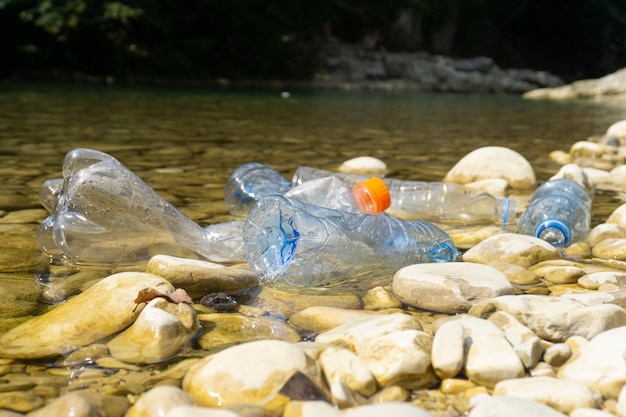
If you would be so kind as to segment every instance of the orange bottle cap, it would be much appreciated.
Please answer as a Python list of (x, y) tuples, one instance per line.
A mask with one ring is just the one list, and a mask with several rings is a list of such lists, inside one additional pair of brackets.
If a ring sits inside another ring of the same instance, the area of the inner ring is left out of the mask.
[(391, 198), (387, 185), (379, 178), (373, 177), (365, 181), (356, 185), (354, 189), (355, 196), (363, 212), (371, 214), (377, 214), (386, 210), (391, 205)]

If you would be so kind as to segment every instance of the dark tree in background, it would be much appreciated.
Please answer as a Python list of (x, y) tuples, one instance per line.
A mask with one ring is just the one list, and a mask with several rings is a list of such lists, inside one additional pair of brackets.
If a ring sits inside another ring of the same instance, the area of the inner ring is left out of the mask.
[(233, 79), (309, 78), (316, 66), (316, 45), (331, 38), (346, 42), (360, 42), (366, 39), (390, 51), (423, 51), (457, 57), (490, 56), (501, 66), (548, 70), (568, 80), (601, 76), (626, 66), (626, 0), (318, 0), (314, 2), (301, 0), (140, 0), (108, 1), (104, 0), (0, 0), (0, 78), (53, 77), (57, 75), (108, 76), (130, 80), (209, 80), (221, 77)]

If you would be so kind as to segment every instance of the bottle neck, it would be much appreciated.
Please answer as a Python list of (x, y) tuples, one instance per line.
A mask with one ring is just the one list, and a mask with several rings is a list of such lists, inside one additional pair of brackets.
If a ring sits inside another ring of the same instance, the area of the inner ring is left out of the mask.
[(356, 201), (361, 211), (366, 214), (378, 214), (380, 211), (377, 206), (368, 188), (359, 184), (353, 188), (353, 194)]
[(516, 220), (516, 201), (506, 197), (504, 198), (500, 198), (496, 200), (496, 214), (502, 224), (505, 224), (513, 222)]
[(571, 232), (569, 227), (563, 222), (556, 220), (546, 220), (538, 225), (535, 231), (535, 237), (539, 238), (555, 246), (567, 246), (571, 240)]

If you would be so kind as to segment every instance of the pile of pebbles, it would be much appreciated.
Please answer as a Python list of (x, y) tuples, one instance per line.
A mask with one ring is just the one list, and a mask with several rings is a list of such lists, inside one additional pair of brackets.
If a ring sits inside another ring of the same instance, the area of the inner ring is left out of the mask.
[[(282, 289), (263, 286), (247, 265), (225, 265), (158, 254), (138, 269), (114, 270), (103, 279), (84, 270), (50, 284), (45, 295), (51, 299), (68, 298), (39, 315), (24, 317), (0, 336), (0, 417), (18, 416), (197, 417), (360, 417), (384, 415), (425, 417), (552, 416), (589, 417), (626, 415), (626, 204), (616, 208), (603, 223), (594, 226), (586, 240), (560, 250), (539, 239), (493, 225), (447, 228), (463, 255), (461, 262), (411, 265), (400, 269), (392, 276), (328, 288)], [(537, 184), (532, 167), (522, 156), (507, 148), (485, 147), (467, 154), (444, 178), (515, 198), (520, 213)], [(626, 129), (611, 128), (609, 135), (574, 144), (568, 152), (556, 151), (550, 156), (563, 167), (555, 176), (575, 179), (591, 190), (607, 190), (619, 194), (626, 180)], [(12, 296), (4, 308), (27, 312), (33, 301), (25, 287), (23, 296)], [(382, 162), (366, 158), (348, 162), (342, 169), (384, 169)]]

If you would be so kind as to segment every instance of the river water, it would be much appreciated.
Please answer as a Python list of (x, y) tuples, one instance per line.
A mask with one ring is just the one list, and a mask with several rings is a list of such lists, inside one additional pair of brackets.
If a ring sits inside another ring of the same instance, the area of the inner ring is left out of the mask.
[[(35, 242), (35, 230), (47, 214), (38, 201), (39, 190), (46, 179), (61, 177), (62, 158), (70, 150), (79, 147), (98, 149), (114, 156), (175, 206), (202, 225), (231, 220), (223, 200), (223, 186), (229, 174), (242, 163), (256, 161), (268, 164), (290, 177), (300, 164), (333, 170), (346, 159), (366, 155), (381, 159), (388, 165), (390, 177), (424, 181), (439, 181), (464, 155), (482, 146), (505, 146), (517, 151), (531, 162), (539, 182), (547, 179), (561, 167), (547, 156), (554, 150), (568, 151), (572, 143), (603, 134), (609, 125), (626, 117), (626, 103), (566, 102), (527, 101), (515, 96), (440, 95), (292, 92), (287, 99), (278, 92), (221, 92), (193, 89), (2, 85), (0, 91), (0, 214), (0, 294), (9, 294), (19, 288), (38, 285), (45, 262)], [(598, 223), (623, 202), (608, 194), (599, 194), (594, 201), (593, 223)], [(2, 330), (13, 327), (25, 313), (6, 311), (0, 321)]]

